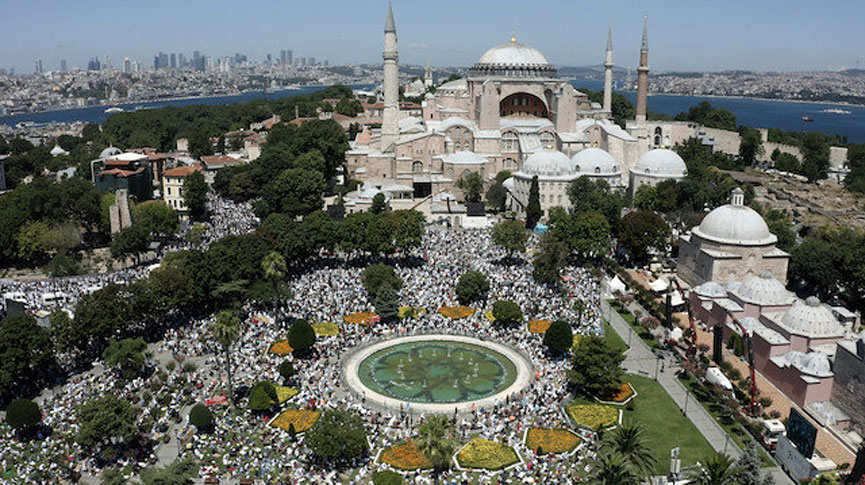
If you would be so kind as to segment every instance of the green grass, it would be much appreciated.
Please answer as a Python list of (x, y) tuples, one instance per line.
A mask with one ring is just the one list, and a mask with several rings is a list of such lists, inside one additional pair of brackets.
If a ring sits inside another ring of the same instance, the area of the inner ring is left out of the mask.
[(636, 318), (629, 310), (625, 308), (616, 299), (607, 300), (610, 305), (625, 321), (633, 330), (636, 335), (640, 337), (647, 346), (651, 349), (662, 347), (661, 346), (660, 342), (656, 339), (644, 328), (636, 322)]
[(606, 343), (615, 349), (623, 352), (629, 348), (627, 344), (618, 334), (612, 327), (609, 323), (605, 321), (603, 325), (604, 325), (604, 339)]

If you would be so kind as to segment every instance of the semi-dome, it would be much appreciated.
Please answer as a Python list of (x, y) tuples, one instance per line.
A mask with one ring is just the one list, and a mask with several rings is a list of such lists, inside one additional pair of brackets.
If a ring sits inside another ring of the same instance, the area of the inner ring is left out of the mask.
[(572, 158), (576, 171), (582, 174), (614, 174), (619, 172), (618, 165), (615, 159), (606, 151), (602, 149), (593, 147), (584, 149), (576, 153)]
[(765, 221), (760, 214), (743, 203), (744, 195), (740, 188), (733, 191), (731, 203), (724, 205), (713, 210), (706, 216), (698, 227), (693, 229), (693, 233), (704, 239), (724, 244), (743, 245), (765, 245), (777, 242), (777, 237), (771, 233)]
[(517, 42), (513, 37), (510, 42), (493, 47), (486, 51), (472, 68), (470, 73), (476, 76), (489, 75), (522, 77), (527, 76), (540, 76), (555, 77), (556, 69), (552, 66), (541, 52), (534, 48)]
[(652, 149), (641, 156), (636, 163), (633, 171), (640, 174), (667, 177), (684, 177), (687, 173), (687, 166), (681, 157), (675, 152), (670, 149)]
[(120, 149), (116, 147), (111, 146), (101, 151), (100, 156), (101, 159), (107, 159), (113, 156), (118, 155), (124, 153)]
[(523, 165), (521, 172), (529, 176), (550, 177), (562, 177), (574, 175), (573, 162), (563, 153), (557, 150), (542, 149), (529, 156)]
[(798, 300), (781, 317), (780, 322), (790, 333), (814, 337), (842, 336), (844, 332), (843, 327), (839, 324), (830, 310), (821, 304), (817, 297), (811, 296), (804, 301)]
[(765, 306), (774, 306), (789, 305), (795, 301), (795, 296), (785, 288), (783, 284), (772, 276), (770, 272), (763, 272), (758, 275), (751, 275), (737, 287), (732, 288), (728, 285), (728, 290), (737, 296), (742, 300), (749, 303)]

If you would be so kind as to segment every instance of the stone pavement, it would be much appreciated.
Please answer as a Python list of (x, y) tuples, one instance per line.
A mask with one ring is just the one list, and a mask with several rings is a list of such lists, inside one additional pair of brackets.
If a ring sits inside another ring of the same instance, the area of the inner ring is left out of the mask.
[[(622, 365), (623, 369), (627, 372), (643, 375), (657, 380), (667, 392), (679, 408), (692, 422), (715, 450), (737, 459), (742, 452), (735, 443), (714, 419), (686, 390), (676, 377), (675, 374), (679, 367), (675, 359), (664, 353), (654, 354), (624, 320), (606, 301), (602, 300), (602, 314), (623, 340), (630, 343), (630, 348)], [(777, 466), (767, 470), (773, 477), (777, 485), (791, 485), (795, 483)]]

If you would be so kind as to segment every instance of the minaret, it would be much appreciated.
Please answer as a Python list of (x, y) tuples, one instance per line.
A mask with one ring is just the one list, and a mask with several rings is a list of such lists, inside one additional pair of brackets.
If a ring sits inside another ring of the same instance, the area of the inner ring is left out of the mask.
[(396, 28), (390, 3), (384, 31), (384, 49), (383, 53), (384, 67), (384, 79), (383, 83), (384, 97), (384, 105), (380, 147), (382, 151), (388, 149), (390, 145), (397, 141), (399, 134), (399, 105), (398, 54)]
[(638, 73), (638, 88), (637, 95), (636, 118), (636, 122), (646, 122), (648, 81), (648, 74), (649, 70), (648, 61), (648, 44), (647, 17), (644, 16), (644, 21), (641, 50), (640, 51), (640, 64), (637, 69)]
[(608, 27), (608, 35), (606, 49), (606, 54), (604, 66), (605, 68), (604, 94), (603, 101), (603, 110), (606, 112), (611, 112), (612, 85), (613, 67), (613, 53), (611, 31), (611, 27)]
[(427, 62), (424, 73), (424, 85), (427, 89), (428, 88), (434, 85), (433, 77), (433, 72), (428, 62)]

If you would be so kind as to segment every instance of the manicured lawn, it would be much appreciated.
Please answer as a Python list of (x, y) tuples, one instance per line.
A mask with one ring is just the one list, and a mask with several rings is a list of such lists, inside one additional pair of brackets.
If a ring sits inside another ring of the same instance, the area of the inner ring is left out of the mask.
[(661, 346), (660, 342), (656, 339), (644, 328), (636, 322), (636, 318), (629, 310), (625, 308), (615, 299), (607, 300), (610, 305), (627, 323), (634, 331), (634, 333), (642, 339), (647, 346), (651, 349), (657, 348)]
[(652, 454), (657, 460), (655, 472), (659, 474), (669, 473), (670, 459), (670, 449), (679, 447), (683, 467), (692, 465), (697, 461), (704, 460), (715, 452), (699, 431), (682, 413), (660, 384), (651, 379), (626, 373), (625, 380), (633, 385), (639, 394), (631, 403), (634, 411), (624, 408), (623, 424), (640, 423), (646, 428), (647, 444)]
[(626, 343), (611, 326), (606, 320), (604, 323), (604, 339), (608, 345), (617, 350), (624, 351), (630, 347)]

